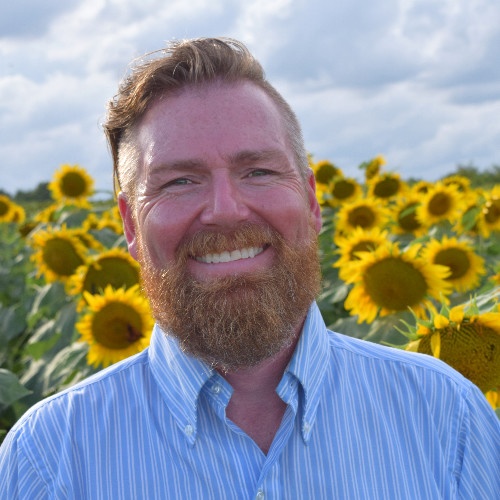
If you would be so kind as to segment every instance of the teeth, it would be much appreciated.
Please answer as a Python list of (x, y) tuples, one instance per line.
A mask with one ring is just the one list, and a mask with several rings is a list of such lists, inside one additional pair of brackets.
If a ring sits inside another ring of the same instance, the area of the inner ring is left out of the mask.
[(239, 250), (235, 250), (231, 252), (225, 251), (221, 253), (215, 254), (208, 254), (200, 257), (196, 257), (197, 261), (205, 263), (224, 263), (247, 258), (252, 258), (261, 253), (265, 249), (262, 247), (250, 247)]

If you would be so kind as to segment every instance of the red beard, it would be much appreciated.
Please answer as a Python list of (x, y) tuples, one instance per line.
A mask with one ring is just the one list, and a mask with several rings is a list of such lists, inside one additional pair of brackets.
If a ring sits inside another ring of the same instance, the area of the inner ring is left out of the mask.
[[(166, 333), (173, 335), (178, 339), (181, 347), (186, 352), (226, 371), (255, 365), (279, 352), (293, 343), (311, 304), (320, 289), (321, 280), (316, 233), (311, 225), (309, 241), (293, 247), (285, 242), (277, 232), (269, 227), (246, 223), (232, 233), (200, 232), (180, 247), (175, 264), (166, 269), (157, 269), (146, 256), (141, 242), (139, 242), (139, 258), (142, 270), (143, 285), (150, 302), (155, 320)], [(273, 265), (269, 270), (201, 281), (195, 280), (187, 271), (186, 261), (191, 257), (240, 248), (268, 246), (273, 247), (276, 256)]]

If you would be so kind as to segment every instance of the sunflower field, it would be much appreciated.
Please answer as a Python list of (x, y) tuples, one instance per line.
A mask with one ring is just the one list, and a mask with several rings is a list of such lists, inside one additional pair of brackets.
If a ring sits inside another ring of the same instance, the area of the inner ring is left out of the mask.
[[(394, 172), (384, 171), (384, 159), (380, 155), (362, 164), (363, 181), (347, 177), (332, 162), (309, 160), (317, 181), (317, 195), (322, 208), (324, 225), (319, 240), (324, 285), (318, 303), (329, 328), (356, 337), (441, 358), (475, 383), (500, 415), (500, 186), (473, 188), (467, 176), (451, 175), (435, 182), (407, 182)], [(141, 289), (139, 265), (129, 256), (117, 207), (110, 192), (109, 201), (94, 201), (93, 178), (79, 165), (64, 165), (55, 172), (49, 187), (53, 202), (44, 206), (22, 206), (6, 195), (0, 195), (0, 442), (17, 419), (33, 404), (148, 346), (153, 323), (148, 302)]]

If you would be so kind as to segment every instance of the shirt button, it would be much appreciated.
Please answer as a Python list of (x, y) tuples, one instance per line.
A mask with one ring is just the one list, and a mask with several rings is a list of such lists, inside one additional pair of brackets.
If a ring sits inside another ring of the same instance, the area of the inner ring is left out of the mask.
[(264, 492), (262, 490), (258, 490), (257, 494), (256, 495), (256, 500), (260, 500), (264, 499)]
[(193, 433), (193, 428), (191, 424), (187, 424), (184, 429), (186, 435), (191, 436)]
[(220, 384), (214, 384), (212, 388), (213, 393), (215, 394), (219, 394), (221, 390), (221, 388)]
[(309, 423), (306, 422), (304, 425), (304, 433), (309, 433), (310, 429), (311, 428)]

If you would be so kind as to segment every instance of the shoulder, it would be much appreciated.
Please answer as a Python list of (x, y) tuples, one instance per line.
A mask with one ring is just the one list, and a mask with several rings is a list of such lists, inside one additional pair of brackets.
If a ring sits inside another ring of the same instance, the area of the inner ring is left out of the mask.
[(412, 352), (367, 341), (328, 331), (330, 344), (334, 359), (341, 363), (346, 363), (353, 371), (363, 367), (383, 378), (384, 374), (389, 377), (398, 376), (396, 381), (404, 382), (410, 380), (419, 384), (431, 383), (436, 384), (445, 384), (464, 394), (468, 392), (475, 387), (471, 382), (447, 364), (440, 360), (428, 355)]
[(148, 377), (148, 359), (147, 350), (113, 365), (78, 383), (73, 386), (43, 400), (31, 407), (19, 420), (10, 432), (26, 436), (39, 432), (50, 434), (55, 428), (59, 432), (70, 423), (75, 423), (75, 415), (91, 414), (102, 411), (105, 406), (122, 406), (122, 401), (130, 397), (130, 394), (139, 393), (134, 388), (145, 385)]

